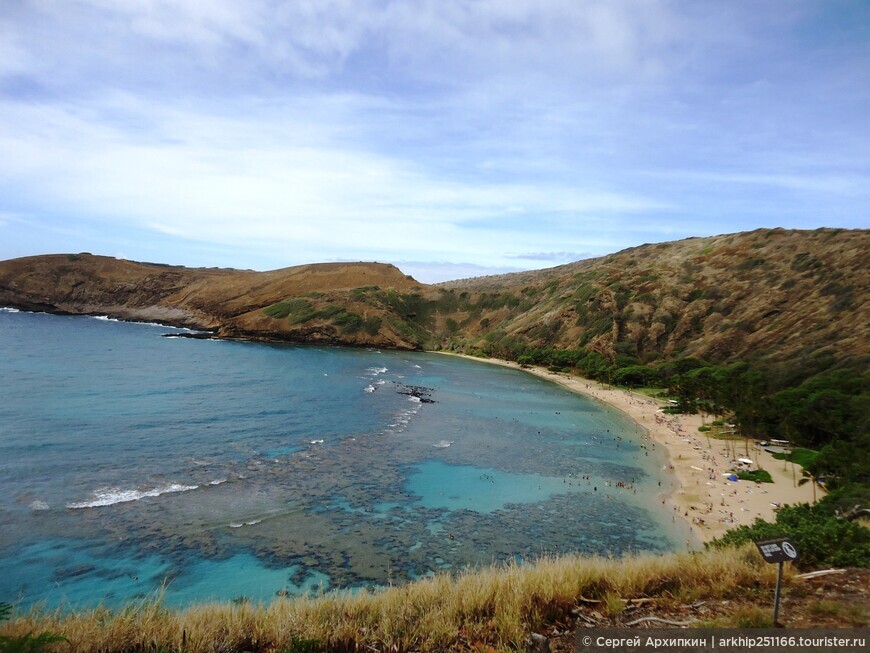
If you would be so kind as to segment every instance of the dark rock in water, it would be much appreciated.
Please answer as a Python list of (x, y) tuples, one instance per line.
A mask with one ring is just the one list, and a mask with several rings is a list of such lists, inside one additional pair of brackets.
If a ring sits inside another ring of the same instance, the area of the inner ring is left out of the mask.
[(435, 400), (431, 399), (432, 389), (420, 386), (404, 385), (400, 385), (398, 391), (397, 389), (398, 394), (406, 395), (414, 397), (420, 400), (421, 403), (435, 403)]
[(97, 569), (94, 565), (84, 564), (80, 564), (69, 567), (59, 568), (55, 571), (53, 581), (61, 581), (85, 575), (93, 572)]
[(196, 331), (192, 332), (168, 333), (160, 335), (164, 338), (182, 338), (206, 340), (215, 338), (216, 336), (215, 332), (205, 331)]

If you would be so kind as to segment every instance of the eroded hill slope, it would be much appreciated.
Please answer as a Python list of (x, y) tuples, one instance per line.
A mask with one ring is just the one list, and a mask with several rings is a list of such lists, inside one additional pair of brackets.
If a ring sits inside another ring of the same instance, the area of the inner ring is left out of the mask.
[(716, 361), (761, 358), (779, 360), (818, 356), (849, 357), (870, 354), (870, 263), (870, 231), (821, 229), (813, 232), (773, 229), (635, 247), (607, 257), (582, 261), (548, 270), (451, 282), (439, 286), (446, 291), (477, 298), (461, 316), (460, 340), (467, 341), (481, 335), (496, 347), (501, 340), (514, 338), (538, 347), (574, 348), (585, 347), (611, 358), (623, 354), (646, 362), (676, 356), (693, 356)]

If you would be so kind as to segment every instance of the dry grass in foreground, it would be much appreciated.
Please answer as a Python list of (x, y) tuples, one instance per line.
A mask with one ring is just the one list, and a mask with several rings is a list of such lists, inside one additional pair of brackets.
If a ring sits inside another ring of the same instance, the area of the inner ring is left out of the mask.
[(528, 633), (569, 616), (572, 609), (590, 599), (620, 607), (626, 599), (653, 598), (664, 603), (695, 602), (701, 597), (725, 598), (770, 591), (775, 582), (776, 566), (764, 564), (753, 547), (720, 551), (608, 559), (573, 556), (545, 559), (531, 565), (516, 565), (466, 572), (454, 577), (443, 575), (371, 593), (327, 593), (317, 597), (278, 599), (267, 605), (208, 604), (177, 612), (164, 608), (158, 600), (129, 606), (118, 612), (102, 609), (72, 613), (32, 613), (3, 624), (3, 633), (13, 636), (49, 631), (62, 634), (70, 642), (56, 647), (74, 652), (183, 651), (190, 653), (249, 651), (414, 651), (522, 649)]

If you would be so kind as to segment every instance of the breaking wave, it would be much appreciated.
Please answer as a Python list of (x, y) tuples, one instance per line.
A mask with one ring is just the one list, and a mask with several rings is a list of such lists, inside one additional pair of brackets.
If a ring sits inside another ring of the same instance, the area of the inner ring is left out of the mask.
[(148, 497), (156, 497), (164, 494), (191, 491), (198, 488), (198, 485), (184, 485), (176, 483), (147, 490), (125, 490), (117, 488), (104, 488), (94, 492), (94, 498), (89, 501), (66, 504), (68, 509), (79, 509), (110, 506), (115, 504), (136, 501)]

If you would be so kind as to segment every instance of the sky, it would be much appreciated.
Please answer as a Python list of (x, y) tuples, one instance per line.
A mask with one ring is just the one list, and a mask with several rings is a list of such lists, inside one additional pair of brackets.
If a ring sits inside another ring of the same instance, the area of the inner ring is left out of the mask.
[(273, 269), (306, 263), (361, 260), (393, 263), (422, 282), (549, 267), (646, 243), (764, 228), (870, 228), (870, 0), (0, 0), (0, 259), (59, 252), (87, 252), (137, 260), (194, 266)]

